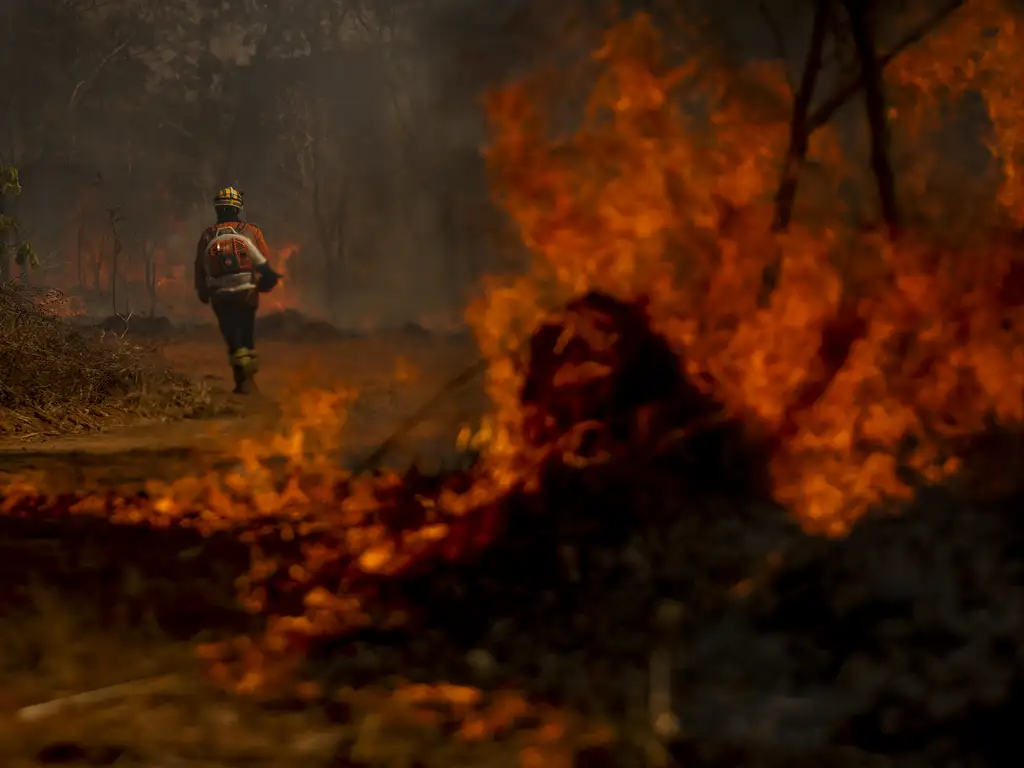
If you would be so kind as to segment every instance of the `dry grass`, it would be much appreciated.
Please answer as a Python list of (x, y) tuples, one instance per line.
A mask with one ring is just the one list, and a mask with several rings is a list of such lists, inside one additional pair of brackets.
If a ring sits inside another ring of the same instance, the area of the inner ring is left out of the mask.
[(39, 292), (21, 284), (0, 285), (0, 433), (47, 433), (73, 431), (132, 418), (155, 419), (203, 415), (211, 410), (211, 400), (204, 388), (158, 363), (142, 348), (118, 336), (73, 328), (54, 312), (61, 300), (58, 294)]
[[(386, 681), (370, 688), (337, 690), (328, 701), (313, 705), (274, 706), (229, 696), (213, 688), (201, 675), (191, 643), (171, 641), (154, 628), (99, 620), (87, 607), (71, 602), (46, 587), (36, 587), (29, 607), (6, 617), (0, 635), (0, 742), (5, 768), (27, 768), (47, 764), (190, 767), (249, 766), (253, 768), (325, 768), (337, 766), (453, 768), (519, 768), (539, 759), (543, 765), (566, 765), (574, 751), (611, 736), (607, 731), (549, 709), (528, 704), (511, 693), (489, 696), (476, 706), (461, 699), (473, 689), (410, 687)], [(498, 738), (479, 730), (480, 723), (498, 718), (507, 722)], [(96, 693), (92, 701), (75, 701), (75, 694)]]

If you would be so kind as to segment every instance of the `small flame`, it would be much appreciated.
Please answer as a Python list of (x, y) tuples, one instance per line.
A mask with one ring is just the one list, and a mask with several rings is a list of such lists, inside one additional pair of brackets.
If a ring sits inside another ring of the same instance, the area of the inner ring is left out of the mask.
[(273, 292), (266, 297), (265, 305), (275, 311), (282, 311), (288, 309), (296, 309), (301, 305), (296, 293), (294, 283), (290, 269), (290, 263), (295, 256), (301, 252), (301, 247), (296, 243), (282, 245), (275, 250), (271, 266), (282, 276), (280, 282)]

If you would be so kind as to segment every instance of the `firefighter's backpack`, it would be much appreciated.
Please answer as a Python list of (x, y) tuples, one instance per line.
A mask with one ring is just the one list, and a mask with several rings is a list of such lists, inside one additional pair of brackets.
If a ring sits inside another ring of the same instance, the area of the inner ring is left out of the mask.
[(218, 226), (206, 248), (209, 277), (218, 278), (238, 274), (251, 273), (257, 264), (265, 262), (265, 258), (259, 251), (251, 239), (243, 235), (247, 223), (243, 223), (237, 228), (225, 225)]

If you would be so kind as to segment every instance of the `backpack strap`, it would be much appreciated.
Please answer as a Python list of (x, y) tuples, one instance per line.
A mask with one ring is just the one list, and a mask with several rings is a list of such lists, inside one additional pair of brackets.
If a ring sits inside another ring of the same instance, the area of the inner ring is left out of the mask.
[(215, 226), (214, 237), (218, 237), (227, 234), (235, 235), (240, 234), (241, 229), (225, 224), (220, 224)]

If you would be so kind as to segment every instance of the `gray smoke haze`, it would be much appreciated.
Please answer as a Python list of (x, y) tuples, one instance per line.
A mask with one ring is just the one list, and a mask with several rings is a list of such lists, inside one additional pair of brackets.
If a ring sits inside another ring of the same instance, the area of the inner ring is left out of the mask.
[[(560, 66), (580, 56), (606, 18), (604, 0), (583, 0), (557, 8), (535, 0), (231, 0), (7, 0), (0, 8), (0, 66), (8, 75), (0, 99), (0, 160), (20, 166), (24, 194), (16, 207), (44, 258), (44, 268), (31, 278), (79, 293), (94, 312), (110, 312), (109, 275), (90, 264), (96, 253), (109, 262), (114, 248), (109, 209), (118, 209), (123, 298), (140, 311), (152, 304), (142, 267), (147, 258), (157, 263), (157, 312), (189, 314), (202, 310), (191, 302), (188, 272), (196, 237), (212, 216), (210, 198), (217, 188), (230, 184), (245, 191), (248, 217), (263, 226), (272, 247), (299, 246), (287, 264), (287, 299), (342, 324), (456, 321), (481, 274), (504, 270), (517, 255), (500, 246), (503, 218), (491, 203), (479, 151), (486, 138), (480, 96), (489, 87), (541, 65)], [(704, 20), (721, 47), (739, 60), (785, 57), (794, 82), (805, 54), (812, 6), (808, 0), (737, 0), (731, 3), (694, 0), (672, 7)], [(966, 134), (978, 135), (976, 119), (956, 128), (952, 141), (974, 164)], [(666, 2), (635, 0), (621, 4), (624, 12), (641, 9), (665, 13)], [(823, 73), (824, 92), (844, 76), (837, 59)], [(850, 125), (862, 119), (858, 102), (839, 117)]]
[[(210, 200), (215, 189), (231, 184), (246, 192), (247, 217), (263, 226), (272, 247), (300, 246), (287, 265), (290, 297), (309, 310), (343, 323), (374, 321), (389, 324), (458, 315), (479, 275), (502, 267), (491, 241), (498, 219), (490, 203), (479, 152), (485, 138), (479, 96), (524, 59), (535, 40), (505, 30), (524, 4), (465, 0), (275, 0), (216, 4), (190, 0), (106, 0), (10, 0), (1, 11), (7, 38), (5, 72), (19, 72), (5, 95), (0, 155), (21, 168), (23, 194), (17, 210), (44, 255), (44, 269), (32, 277), (86, 294), (92, 303), (106, 307), (100, 286), (80, 286), (79, 251), (113, 253), (109, 208), (117, 208), (125, 296), (144, 304), (139, 265), (146, 248), (162, 253), (163, 293), (178, 296), (185, 284), (196, 238), (212, 216)], [(171, 300), (160, 300), (162, 312), (180, 309)]]

